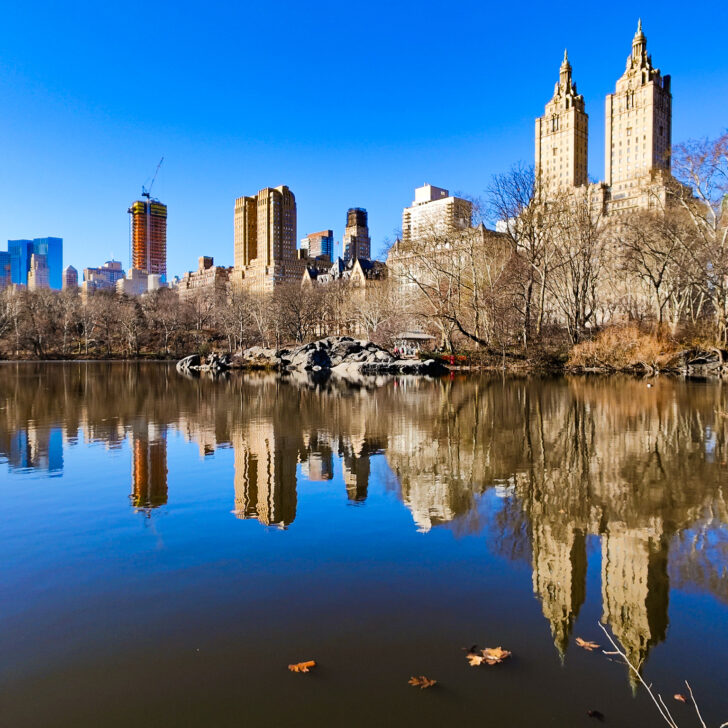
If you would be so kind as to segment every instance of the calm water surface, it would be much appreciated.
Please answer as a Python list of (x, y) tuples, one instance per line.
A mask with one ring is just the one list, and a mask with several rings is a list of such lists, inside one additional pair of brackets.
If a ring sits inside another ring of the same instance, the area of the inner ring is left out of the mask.
[[(600, 710), (612, 726), (661, 726), (653, 707), (623, 665), (575, 646), (576, 636), (606, 644), (597, 622), (605, 624), (648, 680), (662, 691), (681, 724), (697, 725), (688, 708), (671, 699), (690, 680), (710, 727), (728, 719), (728, 476), (728, 392), (720, 384), (658, 379), (652, 388), (630, 379), (540, 379), (460, 378), (437, 381), (384, 379), (365, 387), (319, 386), (267, 376), (234, 376), (220, 381), (184, 379), (166, 364), (77, 363), (0, 365), (0, 494), (3, 506), (0, 536), (0, 725), (9, 727), (352, 726), (592, 726), (587, 710)], [(509, 648), (514, 657), (497, 667), (470, 668), (461, 649), (474, 644)], [(407, 686), (408, 677), (421, 673), (440, 680), (439, 687), (425, 692)], [(311, 675), (290, 674), (286, 665), (310, 658), (320, 663)]]

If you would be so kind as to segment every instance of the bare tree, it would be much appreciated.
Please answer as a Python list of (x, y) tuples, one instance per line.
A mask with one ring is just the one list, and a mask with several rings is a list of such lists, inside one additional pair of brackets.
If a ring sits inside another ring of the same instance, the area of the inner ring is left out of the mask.
[(691, 141), (676, 147), (673, 152), (673, 169), (677, 182), (671, 186), (666, 205), (675, 207), (684, 213), (686, 224), (678, 229), (679, 240), (686, 258), (690, 262), (694, 278), (701, 292), (710, 303), (715, 323), (716, 342), (725, 347), (728, 341), (728, 131), (714, 140)]
[(508, 173), (496, 175), (491, 182), (488, 192), (488, 206), (491, 218), (501, 222), (504, 233), (510, 240), (516, 252), (522, 257), (526, 264), (521, 293), (522, 309), (522, 335), (524, 346), (528, 346), (534, 335), (540, 335), (544, 324), (545, 302), (549, 276), (554, 264), (555, 248), (553, 244), (554, 222), (551, 209), (559, 210), (550, 206), (538, 189), (533, 167), (520, 164), (513, 167)]

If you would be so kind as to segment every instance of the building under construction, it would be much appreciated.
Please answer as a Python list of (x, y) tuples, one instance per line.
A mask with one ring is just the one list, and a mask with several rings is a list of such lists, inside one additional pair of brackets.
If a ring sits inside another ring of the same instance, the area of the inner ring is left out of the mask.
[(149, 274), (160, 274), (166, 282), (166, 252), (167, 206), (154, 199), (136, 200), (128, 210), (131, 216), (130, 242), (131, 246), (131, 267), (145, 272)]

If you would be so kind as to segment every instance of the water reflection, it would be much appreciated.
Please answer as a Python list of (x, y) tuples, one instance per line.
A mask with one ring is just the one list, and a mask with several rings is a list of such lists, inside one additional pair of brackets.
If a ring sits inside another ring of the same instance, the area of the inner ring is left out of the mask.
[[(483, 378), (435, 381), (383, 380), (366, 387), (286, 381), (270, 375), (228, 378), (223, 380), (185, 379), (160, 365), (65, 365), (61, 366), (5, 365), (0, 383), (0, 450), (9, 471), (35, 469), (53, 474), (63, 469), (63, 445), (73, 446), (79, 437), (117, 449), (126, 440), (131, 452), (131, 505), (148, 514), (174, 497), (174, 483), (168, 484), (167, 433), (182, 433), (205, 457), (224, 447), (233, 449), (232, 513), (239, 519), (256, 519), (267, 526), (287, 528), (297, 519), (297, 479), (332, 482), (340, 469), (349, 502), (366, 503), (374, 455), (385, 458), (399, 496), (420, 532), (443, 526), (459, 534), (482, 533), (506, 558), (530, 561), (534, 595), (539, 599), (557, 651), (563, 658), (586, 595), (589, 538), (600, 541), (602, 622), (609, 625), (634, 664), (643, 664), (651, 648), (666, 638), (670, 584), (705, 591), (728, 603), (728, 510), (726, 506), (726, 397), (722, 385), (660, 380), (651, 388), (631, 379), (503, 380)], [(489, 494), (498, 501), (498, 508), (485, 505)]]

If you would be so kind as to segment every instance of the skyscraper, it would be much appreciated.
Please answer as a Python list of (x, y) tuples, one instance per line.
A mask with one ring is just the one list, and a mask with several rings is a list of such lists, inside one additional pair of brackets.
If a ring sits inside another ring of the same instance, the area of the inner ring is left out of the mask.
[(632, 44), (632, 51), (627, 60), (625, 72), (616, 83), (616, 91), (606, 97), (605, 142), (605, 165), (606, 183), (612, 188), (613, 196), (626, 190), (626, 196), (633, 196), (637, 181), (652, 176), (654, 172), (670, 172), (672, 102), (670, 76), (661, 76), (660, 70), (653, 66), (651, 56), (647, 54), (645, 37), (640, 20)]
[(287, 186), (280, 186), (276, 188), (266, 188), (260, 191), (257, 196), (257, 239), (258, 255), (265, 260), (266, 265), (271, 265), (275, 260), (296, 259), (297, 221), (297, 214), (295, 198), (293, 194)]
[(347, 261), (358, 258), (369, 259), (371, 254), (371, 243), (368, 228), (368, 214), (365, 208), (350, 208), (347, 212), (347, 221), (343, 241), (344, 251), (344, 260)]
[(257, 258), (257, 196), (243, 196), (235, 200), (234, 221), (234, 267), (240, 269), (247, 265)]
[(583, 96), (577, 93), (576, 83), (572, 82), (572, 68), (565, 51), (553, 97), (546, 106), (544, 115), (536, 120), (536, 142), (535, 165), (538, 185), (553, 191), (560, 188), (586, 185), (588, 181), (587, 164), (588, 121)]
[(62, 255), (63, 241), (61, 238), (51, 237), (33, 239), (33, 253), (45, 257), (48, 271), (48, 283), (51, 289), (60, 290), (62, 287), (62, 272), (63, 268), (62, 263), (63, 253)]
[(166, 280), (167, 216), (167, 206), (154, 199), (136, 200), (127, 211), (131, 214), (131, 260), (132, 268), (140, 270), (150, 274), (158, 274)]
[(300, 259), (296, 250), (297, 230), (297, 214), (295, 197), (287, 185), (274, 188), (265, 188), (259, 191), (256, 196), (236, 198), (234, 213), (234, 226), (235, 266), (231, 280), (233, 287), (260, 293), (269, 292), (275, 285), (286, 282), (300, 282), (306, 263)]

